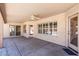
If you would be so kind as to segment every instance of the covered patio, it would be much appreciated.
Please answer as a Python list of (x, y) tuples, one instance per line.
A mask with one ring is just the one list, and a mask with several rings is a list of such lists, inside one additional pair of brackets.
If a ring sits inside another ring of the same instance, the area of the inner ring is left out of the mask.
[(4, 39), (4, 48), (0, 49), (0, 55), (7, 56), (68, 56), (70, 55), (66, 53), (66, 52), (62, 49), (66, 47), (58, 45), (57, 44), (45, 41), (35, 38), (31, 37), (30, 38), (20, 37), (16, 37), (14, 38), (8, 38)]

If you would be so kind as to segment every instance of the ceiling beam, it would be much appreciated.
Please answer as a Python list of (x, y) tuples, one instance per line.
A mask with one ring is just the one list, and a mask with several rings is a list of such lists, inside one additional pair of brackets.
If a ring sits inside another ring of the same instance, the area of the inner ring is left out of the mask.
[(0, 11), (2, 15), (4, 22), (5, 23), (7, 23), (7, 19), (6, 12), (5, 4), (4, 3), (0, 3)]

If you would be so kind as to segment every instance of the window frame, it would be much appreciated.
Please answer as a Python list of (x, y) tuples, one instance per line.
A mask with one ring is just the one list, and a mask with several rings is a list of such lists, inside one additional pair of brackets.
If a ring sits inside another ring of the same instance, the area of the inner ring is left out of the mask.
[[(52, 21), (54, 22), (48, 22), (40, 24), (38, 24), (38, 33), (41, 34), (45, 34), (52, 35), (56, 35), (58, 30), (58, 22), (56, 21)], [(40, 28), (40, 26), (41, 26), (41, 27)], [(41, 31), (41, 32), (40, 33), (40, 31)]]
[(27, 24), (23, 25), (23, 33), (26, 33), (26, 25)]

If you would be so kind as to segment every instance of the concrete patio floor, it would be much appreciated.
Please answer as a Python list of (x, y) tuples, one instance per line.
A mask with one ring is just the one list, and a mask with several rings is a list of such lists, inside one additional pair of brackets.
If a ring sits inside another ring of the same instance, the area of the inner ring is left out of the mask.
[(65, 47), (58, 45), (54, 43), (52, 43), (38, 39), (34, 38), (29, 38), (21, 37), (18, 37), (14, 38), (8, 38), (4, 39), (4, 48), (0, 49), (0, 55), (5, 56), (68, 56), (68, 55), (63, 49), (64, 47), (65, 49)]

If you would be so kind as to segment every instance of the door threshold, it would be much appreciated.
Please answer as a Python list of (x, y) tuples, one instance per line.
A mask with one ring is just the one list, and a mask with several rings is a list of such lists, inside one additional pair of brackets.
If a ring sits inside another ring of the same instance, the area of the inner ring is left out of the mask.
[(77, 51), (70, 47), (67, 48), (70, 50), (77, 55), (78, 55), (78, 51)]

